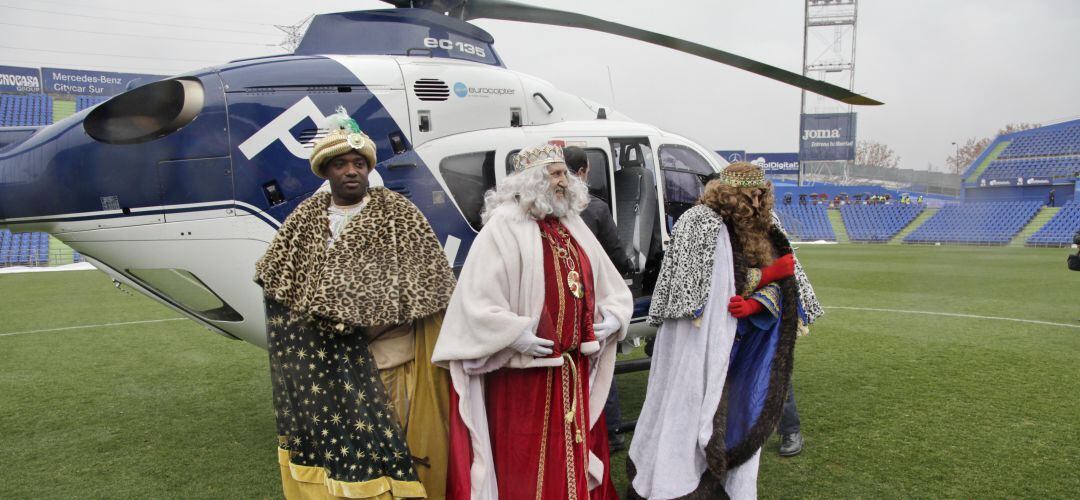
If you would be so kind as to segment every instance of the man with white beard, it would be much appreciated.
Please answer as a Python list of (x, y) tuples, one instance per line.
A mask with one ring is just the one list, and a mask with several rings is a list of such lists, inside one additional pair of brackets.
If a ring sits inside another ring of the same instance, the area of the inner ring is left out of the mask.
[(514, 159), (515, 173), (484, 197), (483, 228), (474, 240), (446, 314), (432, 361), (450, 369), (452, 383), (447, 498), (468, 499), (566, 498), (600, 500), (618, 498), (610, 479), (607, 436), (602, 410), (612, 379), (617, 341), (625, 336), (633, 306), (631, 293), (595, 237), (578, 215), (589, 201), (583, 182), (568, 174), (561, 147), (545, 144), (521, 151)]

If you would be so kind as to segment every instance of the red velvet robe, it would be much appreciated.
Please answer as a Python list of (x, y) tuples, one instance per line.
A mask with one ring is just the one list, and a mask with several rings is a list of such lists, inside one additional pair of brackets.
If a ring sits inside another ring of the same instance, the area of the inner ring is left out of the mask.
[[(589, 361), (579, 351), (580, 343), (596, 339), (592, 330), (594, 307), (590, 264), (584, 252), (558, 219), (549, 218), (538, 222), (544, 248), (545, 301), (537, 332), (538, 337), (554, 340), (552, 357), (568, 357), (562, 367), (523, 369), (502, 368), (485, 377), (486, 410), (500, 499), (567, 499), (618, 500), (611, 478), (606, 425), (602, 416), (589, 432)], [(469, 434), (458, 414), (458, 397), (451, 388), (450, 445), (447, 498), (463, 500), (470, 496), (469, 468), (472, 458)], [(589, 450), (602, 460), (605, 470), (603, 483), (590, 493), (587, 486), (586, 470)], [(567, 278), (570, 271), (577, 271), (584, 294), (580, 299), (574, 296)]]

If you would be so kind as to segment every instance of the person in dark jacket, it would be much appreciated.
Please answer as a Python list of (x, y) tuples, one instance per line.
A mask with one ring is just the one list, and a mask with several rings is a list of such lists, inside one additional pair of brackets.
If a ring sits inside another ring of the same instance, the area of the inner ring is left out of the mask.
[[(611, 215), (611, 210), (608, 204), (590, 192), (590, 200), (588, 206), (581, 212), (580, 216), (585, 224), (593, 233), (619, 272), (624, 274), (638, 270), (623, 244), (619, 239), (615, 223)], [(588, 177), (589, 167), (586, 153), (582, 148), (574, 146), (563, 147), (566, 164), (571, 173), (577, 176), (588, 186)]]
[[(619, 238), (609, 205), (590, 192), (590, 200), (588, 205), (580, 214), (582, 220), (595, 236), (619, 272), (624, 274), (638, 270)], [(603, 410), (609, 431), (609, 446), (612, 452), (626, 449), (626, 438), (616, 430), (621, 424), (621, 414), (617, 389), (617, 385), (613, 381)], [(579, 177), (588, 187), (588, 178), (589, 168), (587, 155), (581, 147), (568, 146), (563, 148), (564, 159), (569, 171)]]

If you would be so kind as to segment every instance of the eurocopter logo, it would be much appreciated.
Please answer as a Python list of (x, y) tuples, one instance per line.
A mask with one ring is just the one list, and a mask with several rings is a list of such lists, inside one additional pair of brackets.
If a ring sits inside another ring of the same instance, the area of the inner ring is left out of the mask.
[(841, 134), (840, 129), (806, 129), (802, 137), (802, 140), (815, 139), (822, 139), (841, 138)]
[(509, 95), (514, 95), (517, 89), (508, 88), (474, 87), (470, 87), (460, 81), (454, 84), (454, 92), (458, 97), (463, 98), (468, 96), (479, 97), (483, 97)]

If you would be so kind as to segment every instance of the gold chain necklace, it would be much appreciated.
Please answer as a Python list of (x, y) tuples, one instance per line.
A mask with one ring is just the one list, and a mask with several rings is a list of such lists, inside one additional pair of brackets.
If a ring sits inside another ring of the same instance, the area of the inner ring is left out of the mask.
[(563, 241), (553, 238), (547, 233), (542, 231), (541, 235), (551, 241), (556, 250), (556, 254), (563, 260), (565, 266), (568, 270), (566, 279), (569, 291), (576, 298), (581, 300), (584, 296), (584, 287), (581, 280), (581, 275), (576, 269), (576, 264), (571, 256), (571, 252), (577, 253), (570, 242), (570, 236), (564, 227), (555, 227), (556, 231)]

